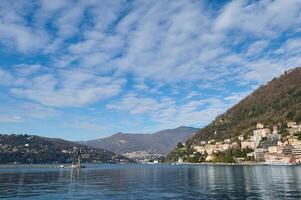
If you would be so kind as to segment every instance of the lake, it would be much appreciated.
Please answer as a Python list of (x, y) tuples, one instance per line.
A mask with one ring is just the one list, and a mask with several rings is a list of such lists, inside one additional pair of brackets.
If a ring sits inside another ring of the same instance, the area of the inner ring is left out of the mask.
[(98, 165), (89, 165), (89, 168), (79, 169), (39, 168), (18, 167), (13, 169), (4, 165), (0, 165), (0, 199), (4, 198), (11, 199), (41, 199), (45, 200), (56, 199), (164, 199), (301, 199), (301, 166), (226, 166), (204, 165), (150, 165), (128, 164), (102, 164)]

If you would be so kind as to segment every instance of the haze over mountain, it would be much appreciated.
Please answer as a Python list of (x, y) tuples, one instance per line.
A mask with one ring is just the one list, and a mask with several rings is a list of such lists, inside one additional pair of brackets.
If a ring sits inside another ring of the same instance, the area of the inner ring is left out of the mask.
[(186, 141), (190, 137), (198, 130), (197, 128), (187, 127), (182, 126), (174, 129), (168, 129), (164, 130), (151, 134), (139, 134), (121, 133), (117, 133), (109, 137), (94, 140), (90, 140), (85, 142), (80, 142), (92, 147), (99, 148), (107, 149), (116, 153), (124, 153), (136, 151), (148, 151), (157, 153), (165, 155), (169, 152), (175, 147), (177, 143)]
[[(203, 140), (207, 140), (211, 139), (222, 140), (228, 138), (234, 138), (239, 135), (243, 134), (245, 136), (250, 135), (255, 128), (256, 123), (260, 122), (269, 127), (271, 127), (277, 123), (280, 128), (280, 133), (285, 134), (286, 123), (289, 121), (295, 121), (300, 124), (301, 120), (301, 67), (300, 67), (287, 71), (279, 77), (272, 80), (265, 85), (261, 86), (244, 99), (221, 115), (216, 117), (214, 121), (205, 127), (201, 129), (192, 137), (187, 142), (188, 146), (194, 144), (198, 144)], [(172, 153), (168, 156), (172, 158)]]

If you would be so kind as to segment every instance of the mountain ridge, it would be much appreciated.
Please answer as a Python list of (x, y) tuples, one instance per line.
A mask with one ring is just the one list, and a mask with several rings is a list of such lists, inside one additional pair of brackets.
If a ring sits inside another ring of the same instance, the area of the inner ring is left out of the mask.
[(145, 133), (141, 134), (137, 133), (123, 133), (119, 132), (110, 136), (105, 138), (101, 138), (93, 140), (89, 140), (84, 142), (80, 142), (81, 144), (85, 144), (89, 146), (99, 148), (103, 148), (107, 149), (116, 153), (125, 153), (135, 151), (150, 151), (161, 154), (165, 155), (174, 147), (175, 147), (178, 142), (183, 142), (187, 140), (190, 136), (198, 130), (198, 128), (189, 127), (185, 126), (181, 126), (174, 129), (167, 129), (163, 130), (153, 133)]
[(90, 147), (70, 141), (58, 138), (51, 138), (34, 135), (20, 134), (0, 134), (0, 163), (40, 163), (44, 164), (55, 163), (71, 163), (74, 155), (78, 149), (82, 149), (84, 155), (83, 162), (118, 162), (122, 161), (129, 162), (130, 160), (123, 156), (118, 155), (114, 153), (104, 149), (98, 149)]

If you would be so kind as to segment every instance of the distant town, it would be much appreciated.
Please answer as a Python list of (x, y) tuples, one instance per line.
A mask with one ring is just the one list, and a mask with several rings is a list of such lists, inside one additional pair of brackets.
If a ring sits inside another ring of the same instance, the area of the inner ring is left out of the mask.
[[(244, 152), (239, 156), (235, 156), (235, 153), (231, 154), (229, 159), (223, 162), (232, 162), (243, 164), (250, 164), (255, 163), (279, 165), (292, 165), (301, 163), (301, 124), (292, 121), (287, 123), (285, 128), (284, 134), (279, 133), (279, 128), (283, 128), (280, 123), (275, 125), (271, 128), (261, 123), (257, 123), (256, 128), (250, 136), (248, 137), (242, 134), (235, 138), (228, 138), (221, 141), (217, 141), (213, 139), (206, 141), (200, 141), (198, 145), (192, 145), (191, 147), (193, 150), (190, 155), (179, 156), (178, 163), (191, 162), (191, 160), (198, 162), (222, 162), (224, 161), (218, 159), (221, 154), (223, 158), (227, 157), (225, 152)], [(178, 151), (185, 150), (186, 146), (185, 144), (178, 144)], [(194, 159), (198, 156), (198, 160)]]

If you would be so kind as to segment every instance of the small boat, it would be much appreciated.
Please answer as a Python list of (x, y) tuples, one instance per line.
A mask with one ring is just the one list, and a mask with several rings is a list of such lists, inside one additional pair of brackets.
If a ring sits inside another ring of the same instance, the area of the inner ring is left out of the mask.
[(82, 168), (86, 168), (87, 166), (81, 164), (81, 155), (82, 157), (81, 153), (81, 149), (79, 149), (79, 150), (76, 154), (70, 167), (71, 168), (79, 168), (77, 169)]

